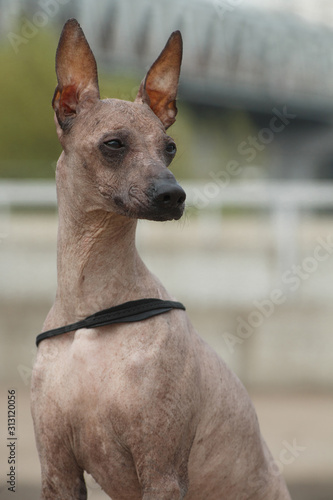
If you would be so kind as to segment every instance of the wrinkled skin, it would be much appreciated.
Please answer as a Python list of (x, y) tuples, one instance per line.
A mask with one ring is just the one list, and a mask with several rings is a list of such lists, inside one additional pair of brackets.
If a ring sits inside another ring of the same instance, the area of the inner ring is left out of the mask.
[[(141, 322), (113, 325), (67, 333), (41, 342), (33, 372), (32, 391), (32, 409), (37, 445), (41, 463), (43, 500), (82, 500), (88, 498), (82, 472), (89, 472), (113, 500), (286, 500), (290, 499), (283, 480), (270, 465), (272, 459), (261, 436), (254, 408), (243, 386), (207, 344), (197, 334), (184, 311), (174, 310)], [(181, 42), (177, 34), (166, 47), (143, 83), (135, 103), (110, 99), (100, 102), (94, 79), (93, 60), (78, 25), (72, 20), (65, 27), (57, 57), (58, 94), (54, 98), (57, 131), (63, 150), (57, 166), (57, 184), (59, 211), (58, 252), (58, 288), (55, 302), (44, 324), (46, 330), (79, 320), (97, 311), (126, 301), (149, 297), (168, 299), (172, 298), (155, 276), (150, 273), (138, 255), (135, 245), (136, 218), (166, 220), (180, 217), (185, 207), (182, 195), (175, 202), (158, 204), (154, 195), (156, 186), (161, 180), (175, 187), (175, 180), (167, 168), (174, 154), (166, 129), (175, 118), (175, 83), (178, 79), (180, 60), (174, 61), (173, 54)], [(164, 62), (172, 74), (164, 74), (162, 89), (168, 98), (161, 104), (154, 99), (154, 92), (145, 90), (154, 87), (156, 75), (160, 78)], [(74, 66), (68, 46), (73, 46), (73, 36), (82, 51), (80, 59), (87, 62), (83, 72)], [(66, 82), (68, 67), (74, 75), (74, 84)], [(114, 138), (121, 141), (121, 149), (112, 142)]]

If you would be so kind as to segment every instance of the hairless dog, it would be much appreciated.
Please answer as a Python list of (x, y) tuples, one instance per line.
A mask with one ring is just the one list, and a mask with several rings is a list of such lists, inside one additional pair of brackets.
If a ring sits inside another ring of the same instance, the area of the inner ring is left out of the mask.
[[(163, 221), (181, 218), (184, 209), (185, 194), (168, 168), (176, 152), (175, 142), (165, 131), (175, 120), (177, 109), (175, 103), (182, 56), (182, 39), (179, 31), (172, 33), (165, 47), (144, 78), (134, 102), (112, 99), (100, 100), (95, 58), (77, 21), (72, 18), (64, 25), (56, 55), (57, 85), (53, 100), (57, 133), (63, 149), (57, 165), (56, 175), (59, 215), (57, 272), (58, 284), (55, 302), (46, 319), (43, 330), (53, 333), (39, 344), (32, 382), (32, 411), (37, 445), (41, 466), (43, 500), (79, 500), (88, 498), (83, 471), (90, 473), (108, 495), (115, 500), (290, 500), (283, 478), (272, 467), (272, 458), (261, 435), (255, 411), (243, 385), (211, 348), (198, 336), (182, 307), (171, 306), (166, 312), (134, 320), (96, 326), (81, 321), (88, 316), (118, 305), (145, 303), (142, 299), (157, 299), (158, 304), (169, 304), (172, 299), (161, 283), (145, 266), (135, 248), (136, 219)], [(55, 329), (74, 322), (81, 322), (64, 333), (55, 335)]]

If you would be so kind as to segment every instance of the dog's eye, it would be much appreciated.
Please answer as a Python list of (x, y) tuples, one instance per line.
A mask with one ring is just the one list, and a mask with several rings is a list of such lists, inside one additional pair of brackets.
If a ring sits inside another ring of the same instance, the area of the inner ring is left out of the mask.
[(121, 141), (117, 139), (111, 139), (113, 140), (106, 141), (104, 144), (110, 148), (115, 150), (123, 147), (123, 145)]
[(175, 143), (171, 142), (167, 144), (166, 148), (166, 152), (170, 154), (175, 154), (177, 149)]

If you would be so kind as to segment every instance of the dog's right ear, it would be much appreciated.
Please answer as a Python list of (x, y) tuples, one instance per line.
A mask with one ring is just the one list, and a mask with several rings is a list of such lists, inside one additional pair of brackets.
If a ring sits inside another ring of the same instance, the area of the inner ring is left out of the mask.
[(177, 90), (182, 58), (182, 37), (180, 31), (174, 31), (171, 35), (161, 53), (157, 59), (153, 64), (141, 84), (137, 95), (135, 101), (148, 104), (157, 117), (159, 118), (166, 129), (172, 125), (175, 121), (177, 113), (176, 100)]
[(64, 25), (59, 42), (56, 55), (56, 71), (58, 82), (52, 101), (52, 105), (55, 111), (57, 120), (62, 130), (64, 131), (70, 128), (73, 119), (81, 108), (94, 102), (99, 99), (99, 91), (96, 61), (83, 32), (79, 24), (76, 19), (69, 19)]

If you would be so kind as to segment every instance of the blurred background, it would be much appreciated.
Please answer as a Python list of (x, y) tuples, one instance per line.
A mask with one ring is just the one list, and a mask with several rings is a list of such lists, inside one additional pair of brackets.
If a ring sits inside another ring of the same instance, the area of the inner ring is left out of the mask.
[[(16, 499), (38, 499), (39, 470), (29, 406), (29, 390), (32, 366), (36, 351), (34, 342), (54, 298), (56, 287), (56, 243), (57, 219), (54, 174), (60, 150), (55, 131), (51, 101), (56, 83), (53, 59), (63, 23), (70, 17), (77, 17), (95, 54), (99, 68), (101, 96), (133, 100), (141, 80), (174, 29), (181, 29), (184, 41), (184, 55), (178, 103), (179, 115), (169, 134), (177, 141), (178, 154), (171, 168), (188, 194), (187, 212), (181, 221), (169, 223), (139, 222), (137, 243), (144, 260), (176, 298), (184, 302), (200, 335), (213, 346), (239, 376), (255, 402), (262, 431), (274, 455), (276, 471), (284, 473), (294, 500), (332, 500), (333, 496), (333, 308), (333, 3), (327, 0), (15, 0), (0, 0), (0, 356), (0, 497), (11, 498), (6, 486), (7, 460), (7, 391), (15, 388), (17, 396), (18, 473)], [(88, 476), (89, 499), (107, 498)]]

